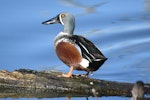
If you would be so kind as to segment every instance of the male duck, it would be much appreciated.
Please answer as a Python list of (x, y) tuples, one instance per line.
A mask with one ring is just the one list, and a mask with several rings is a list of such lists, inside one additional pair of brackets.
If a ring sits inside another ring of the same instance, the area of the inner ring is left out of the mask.
[(59, 23), (63, 25), (64, 27), (64, 29), (56, 36), (54, 44), (54, 47), (56, 51), (56, 53), (60, 60), (61, 60), (67, 65), (70, 67), (70, 70), (68, 74), (64, 74), (61, 76), (66, 77), (72, 77), (72, 71), (75, 70), (82, 70), (87, 71), (87, 75), (91, 72), (98, 70), (99, 68), (107, 59), (93, 43), (87, 39), (81, 36), (75, 35), (73, 35), (73, 33), (75, 26), (75, 21), (74, 16), (69, 13), (60, 13), (60, 14), (53, 18), (49, 20), (42, 23), (42, 24), (46, 24), (46, 25), (50, 24)]

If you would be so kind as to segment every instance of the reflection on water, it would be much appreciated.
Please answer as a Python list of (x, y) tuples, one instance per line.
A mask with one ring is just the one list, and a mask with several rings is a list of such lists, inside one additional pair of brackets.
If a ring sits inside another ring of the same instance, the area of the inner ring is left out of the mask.
[(150, 1), (148, 0), (143, 0), (144, 4), (144, 11), (150, 12), (148, 11), (150, 11)]
[[(103, 1), (103, 2), (97, 2), (97, 3), (92, 2), (92, 4), (88, 3), (88, 5), (84, 5), (83, 3), (80, 3), (81, 1), (74, 1), (74, 0), (60, 0), (64, 4), (64, 6), (69, 6), (74, 8), (84, 9), (84, 12), (82, 12), (82, 14), (89, 14), (89, 13), (93, 13), (96, 12), (96, 7), (100, 7), (107, 3), (106, 1)], [(90, 2), (89, 0), (88, 2)], [(94, 3), (94, 4), (93, 3)]]
[[(0, 23), (1, 21), (0, 40), (0, 69), (6, 69), (12, 71), (15, 69), (26, 68), (38, 70), (48, 69), (65, 72), (68, 72), (69, 68), (60, 61), (58, 59), (53, 48), (53, 39), (59, 31), (63, 28), (59, 25), (50, 26), (44, 27), (46, 26), (41, 25), (41, 22), (61, 12), (67, 11), (75, 15), (76, 21), (76, 26), (75, 33), (82, 35), (89, 39), (99, 47), (104, 54), (108, 59), (106, 63), (97, 71), (90, 77), (107, 80), (127, 82), (136, 82), (137, 80), (141, 80), (145, 83), (150, 83), (149, 70), (150, 72), (150, 33), (150, 0), (126, 0), (122, 1), (116, 0), (115, 1), (111, 0), (89, 1), (87, 2), (79, 0), (65, 0), (51, 1), (47, 0), (31, 1), (30, 2), (26, 1), (9, 1), (9, 4), (6, 0), (1, 2), (0, 7), (1, 12), (1, 16)], [(125, 100), (123, 99), (129, 100), (129, 98), (117, 97), (102, 97), (99, 99), (104, 100), (116, 99)], [(73, 98), (73, 100), (85, 100), (85, 98)], [(51, 100), (57, 100), (61, 99), (66, 100), (66, 98), (54, 98)], [(74, 73), (83, 73), (81, 72), (75, 71)], [(96, 99), (91, 97), (90, 100), (94, 100)]]

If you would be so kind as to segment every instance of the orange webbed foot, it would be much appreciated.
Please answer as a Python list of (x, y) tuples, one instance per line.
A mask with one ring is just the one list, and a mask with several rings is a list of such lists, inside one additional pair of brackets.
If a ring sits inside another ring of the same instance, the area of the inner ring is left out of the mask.
[(73, 78), (72, 74), (68, 74), (70, 73), (66, 74), (62, 74), (62, 77), (71, 78)]
[(72, 74), (73, 68), (71, 65), (70, 70), (68, 74), (64, 74), (57, 76), (60, 77), (64, 77), (69, 78), (73, 78)]

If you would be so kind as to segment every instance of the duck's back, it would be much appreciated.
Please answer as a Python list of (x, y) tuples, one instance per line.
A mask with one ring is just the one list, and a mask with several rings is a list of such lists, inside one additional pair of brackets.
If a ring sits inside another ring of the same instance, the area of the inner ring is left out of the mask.
[(82, 56), (82, 57), (86, 59), (90, 62), (89, 64), (89, 68), (88, 66), (89, 71), (95, 71), (99, 69), (99, 68), (107, 59), (95, 45), (90, 41), (82, 36), (74, 35), (71, 37), (70, 36), (71, 40), (74, 40), (75, 44), (79, 46), (81, 50)]

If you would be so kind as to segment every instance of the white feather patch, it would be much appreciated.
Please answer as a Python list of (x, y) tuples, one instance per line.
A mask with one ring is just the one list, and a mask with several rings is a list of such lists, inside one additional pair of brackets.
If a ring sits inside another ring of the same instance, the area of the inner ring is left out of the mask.
[(60, 13), (59, 17), (61, 24), (64, 25), (61, 15)]
[(69, 40), (65, 38), (64, 38), (58, 39), (59, 38), (60, 37), (64, 35), (69, 35), (69, 33), (60, 32), (55, 38), (56, 39), (54, 40), (59, 39), (57, 41), (56, 40), (54, 46), (55, 47), (56, 47), (58, 43), (63, 42), (69, 42)]
[(84, 67), (85, 68), (89, 67), (89, 61), (87, 59), (83, 58), (82, 57), (82, 62), (81, 60), (80, 65)]

